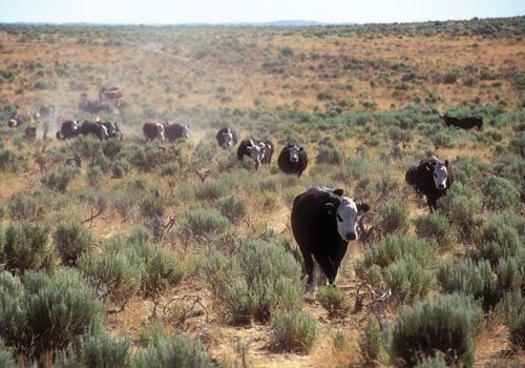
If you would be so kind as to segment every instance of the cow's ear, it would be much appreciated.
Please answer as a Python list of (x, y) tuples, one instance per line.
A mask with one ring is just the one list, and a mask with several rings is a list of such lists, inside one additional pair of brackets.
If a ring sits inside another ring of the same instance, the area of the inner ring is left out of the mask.
[(336, 208), (334, 204), (330, 202), (329, 202), (325, 204), (324, 207), (326, 213), (331, 216), (335, 215), (336, 211)]
[(338, 196), (342, 196), (344, 194), (344, 190), (342, 189), (336, 189), (332, 192)]
[(364, 203), (359, 203), (355, 206), (357, 206), (358, 212), (362, 212), (363, 213), (368, 212), (370, 208), (368, 204)]
[(305, 148), (301, 147), (299, 149), (301, 152), (305, 150), (303, 149)]

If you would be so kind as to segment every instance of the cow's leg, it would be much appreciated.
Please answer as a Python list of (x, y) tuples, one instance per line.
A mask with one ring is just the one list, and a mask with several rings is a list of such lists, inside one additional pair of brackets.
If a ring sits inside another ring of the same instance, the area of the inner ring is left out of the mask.
[(427, 204), (431, 213), (432, 213), (437, 209), (437, 205), (436, 198), (432, 197), (427, 197)]
[(333, 262), (333, 282), (331, 282), (331, 285), (335, 286), (335, 279), (342, 260), (344, 257), (346, 253), (348, 245), (346, 242), (341, 242), (337, 247), (333, 253), (331, 257)]
[(313, 276), (314, 266), (313, 261), (312, 254), (302, 249), (301, 248), (301, 252), (303, 256), (305, 269), (307, 276), (307, 284), (312, 286), (313, 282)]
[(326, 255), (321, 255), (323, 256), (317, 256), (315, 257), (321, 269), (328, 279), (330, 285), (335, 285), (335, 277), (337, 273), (337, 268), (334, 263), (330, 258), (330, 257)]

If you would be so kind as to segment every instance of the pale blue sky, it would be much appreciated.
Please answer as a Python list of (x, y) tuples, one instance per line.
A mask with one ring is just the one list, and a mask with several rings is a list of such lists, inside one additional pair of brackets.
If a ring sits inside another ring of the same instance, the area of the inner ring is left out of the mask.
[(469, 19), (473, 17), (500, 17), (525, 15), (525, 0), (344, 0), (270, 0), (264, 1), (246, 0), (79, 0), (0, 0), (0, 22), (51, 22), (56, 23), (73, 22), (122, 23), (165, 24), (182, 23), (263, 22), (281, 20), (313, 20), (332, 23), (351, 22), (363, 23), (370, 22), (396, 22), (459, 19)]

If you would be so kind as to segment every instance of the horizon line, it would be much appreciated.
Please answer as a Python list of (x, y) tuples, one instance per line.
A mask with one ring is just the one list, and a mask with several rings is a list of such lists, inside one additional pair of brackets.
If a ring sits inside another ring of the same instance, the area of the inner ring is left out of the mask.
[(148, 23), (144, 22), (108, 22), (86, 21), (70, 21), (64, 22), (42, 21), (0, 21), (0, 25), (38, 26), (73, 26), (77, 25), (94, 26), (150, 26), (154, 27), (171, 26), (273, 26), (296, 27), (335, 26), (339, 25), (350, 26), (394, 24), (407, 24), (437, 22), (452, 22), (469, 21), (486, 20), (505, 19), (525, 17), (525, 13), (521, 15), (486, 17), (459, 18), (441, 19), (434, 19), (411, 21), (373, 22), (357, 22), (353, 21), (341, 22), (330, 22), (306, 19), (289, 19), (262, 21), (251, 21), (199, 22)]

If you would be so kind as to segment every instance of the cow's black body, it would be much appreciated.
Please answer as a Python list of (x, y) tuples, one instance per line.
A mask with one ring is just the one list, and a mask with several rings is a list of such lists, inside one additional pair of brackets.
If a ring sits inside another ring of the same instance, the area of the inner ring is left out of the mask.
[(340, 264), (347, 250), (348, 242), (341, 238), (337, 229), (336, 214), (327, 212), (324, 207), (328, 203), (332, 203), (336, 208), (340, 202), (340, 197), (332, 191), (324, 188), (311, 188), (295, 198), (291, 215), (291, 222), (293, 234), (299, 246), (301, 252), (304, 258), (305, 267), (309, 284), (313, 283), (313, 257), (315, 259), (328, 279), (331, 285), (334, 283), (338, 270)]
[(79, 133), (83, 135), (87, 135), (91, 134), (97, 136), (100, 140), (104, 140), (108, 138), (108, 135), (107, 130), (103, 124), (101, 123), (94, 122), (84, 121), (80, 127), (79, 129)]
[(442, 190), (437, 189), (434, 182), (431, 162), (434, 158), (422, 160), (418, 165), (413, 166), (406, 172), (405, 179), (408, 184), (414, 187), (417, 193), (423, 194), (426, 198), (428, 207), (432, 211), (437, 209), (437, 200), (443, 196), (454, 181), (454, 176), (452, 166), (445, 160), (448, 174), (446, 184), (446, 188)]
[(169, 123), (164, 126), (164, 130), (165, 138), (169, 140), (170, 141), (174, 141), (178, 139), (186, 139), (189, 137), (185, 135), (186, 128), (187, 129), (184, 125), (177, 123)]
[(77, 136), (79, 133), (79, 127), (80, 129), (78, 122), (69, 120), (61, 123), (60, 129), (56, 134), (56, 138), (59, 139), (70, 139)]
[(446, 126), (453, 126), (468, 130), (471, 129), (476, 128), (481, 131), (483, 130), (483, 119), (480, 117), (465, 117), (461, 118), (453, 117), (446, 115), (441, 115), (440, 117), (444, 122)]
[(284, 173), (289, 174), (294, 174), (300, 177), (306, 168), (308, 164), (308, 157), (306, 151), (301, 146), (298, 157), (298, 161), (294, 162), (291, 160), (290, 151), (292, 144), (287, 144), (281, 151), (278, 160), (278, 166)]

